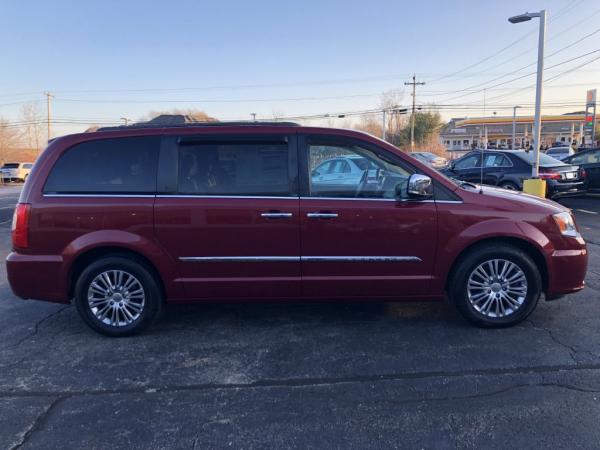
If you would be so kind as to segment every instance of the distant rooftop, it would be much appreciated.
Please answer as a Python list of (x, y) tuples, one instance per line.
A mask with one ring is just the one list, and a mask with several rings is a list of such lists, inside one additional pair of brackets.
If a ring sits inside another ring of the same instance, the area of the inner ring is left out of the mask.
[(103, 127), (97, 129), (96, 131), (122, 130), (126, 129), (149, 128), (182, 127), (211, 127), (234, 126), (299, 126), (299, 124), (292, 122), (262, 121), (237, 121), (223, 122), (212, 120), (199, 121), (190, 115), (180, 114), (162, 114), (148, 121), (142, 122), (138, 122), (126, 125)]

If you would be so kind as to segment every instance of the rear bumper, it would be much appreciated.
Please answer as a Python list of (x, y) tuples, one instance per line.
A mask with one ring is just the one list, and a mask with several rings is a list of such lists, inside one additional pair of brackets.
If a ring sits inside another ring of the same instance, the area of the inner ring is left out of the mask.
[(548, 197), (555, 198), (569, 196), (573, 196), (582, 195), (586, 193), (587, 189), (587, 184), (584, 182), (578, 181), (580, 182), (566, 183), (557, 183), (559, 182), (547, 183)]
[(546, 294), (546, 298), (549, 300), (581, 290), (585, 287), (585, 279), (588, 263), (588, 253), (582, 239), (581, 242), (581, 247), (576, 249), (562, 250), (554, 250), (548, 259), (548, 285)]
[(67, 278), (64, 273), (64, 264), (62, 256), (52, 255), (26, 255), (12, 252), (7, 257), (6, 264), (8, 280), (13, 293), (20, 298), (42, 300), (61, 303), (69, 303), (67, 282)]

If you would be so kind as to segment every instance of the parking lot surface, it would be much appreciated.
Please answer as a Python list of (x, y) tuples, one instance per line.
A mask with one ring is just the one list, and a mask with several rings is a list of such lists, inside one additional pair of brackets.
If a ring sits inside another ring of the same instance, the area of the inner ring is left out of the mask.
[[(598, 448), (600, 442), (600, 196), (560, 201), (573, 209), (589, 246), (590, 260), (586, 290), (554, 302), (541, 301), (531, 318), (514, 328), (494, 330), (481, 329), (468, 325), (449, 304), (328, 304), (210, 305), (168, 307), (162, 321), (143, 334), (132, 338), (112, 339), (95, 334), (82, 323), (73, 307), (16, 299), (11, 292), (2, 266), (0, 284), (0, 448), (362, 448), (405, 447), (433, 448), (478, 447), (529, 447)], [(20, 189), (0, 187), (0, 255), (7, 255), (10, 245), (10, 217)]]

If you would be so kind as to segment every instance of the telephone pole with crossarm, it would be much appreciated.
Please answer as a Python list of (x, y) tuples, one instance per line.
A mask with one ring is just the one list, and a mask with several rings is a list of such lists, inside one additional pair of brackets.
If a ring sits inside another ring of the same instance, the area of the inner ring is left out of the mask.
[(416, 82), (416, 74), (413, 73), (412, 82), (404, 82), (404, 85), (412, 85), (412, 103), (411, 126), (411, 151), (414, 151), (414, 143), (415, 145), (414, 138), (415, 121), (416, 99), (416, 85), (425, 85), (425, 82)]

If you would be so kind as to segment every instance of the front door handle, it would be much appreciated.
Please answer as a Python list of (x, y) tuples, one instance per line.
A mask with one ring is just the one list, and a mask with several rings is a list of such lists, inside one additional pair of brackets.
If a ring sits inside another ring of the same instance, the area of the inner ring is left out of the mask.
[(307, 219), (308, 218), (317, 219), (326, 219), (337, 218), (338, 214), (337, 213), (325, 212), (311, 212), (306, 214)]
[(290, 212), (272, 211), (268, 211), (270, 212), (265, 212), (261, 213), (261, 217), (271, 219), (291, 218), (294, 215)]

